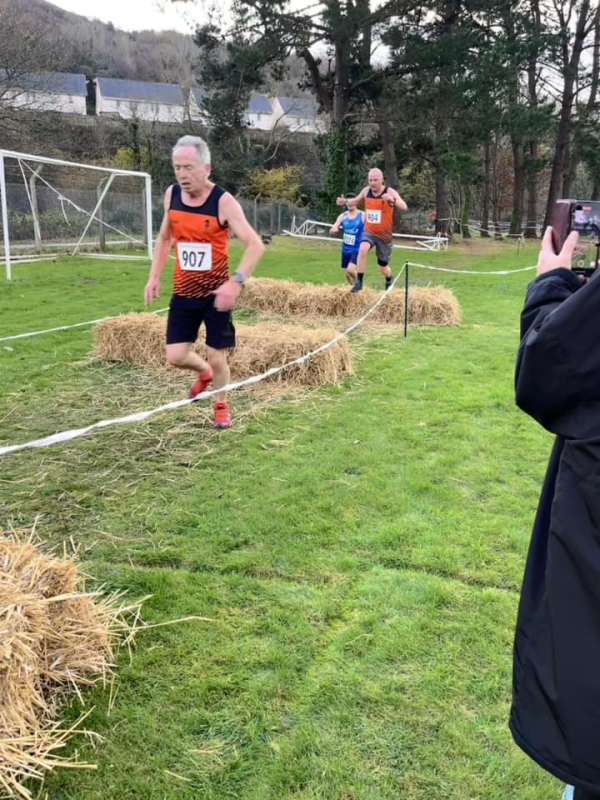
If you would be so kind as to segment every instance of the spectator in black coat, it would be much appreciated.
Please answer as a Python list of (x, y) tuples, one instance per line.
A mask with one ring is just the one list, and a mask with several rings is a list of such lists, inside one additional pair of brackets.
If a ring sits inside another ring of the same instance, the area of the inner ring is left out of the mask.
[(515, 742), (543, 768), (567, 784), (562, 800), (600, 800), (600, 279), (584, 280), (571, 272), (571, 259), (579, 234), (571, 232), (558, 256), (552, 248), (552, 232), (549, 228), (544, 236), (535, 279), (529, 285), (521, 320), (521, 339), (516, 366), (515, 387), (518, 406), (556, 436), (538, 506), (524, 576), (514, 644), (513, 691), (510, 726)]

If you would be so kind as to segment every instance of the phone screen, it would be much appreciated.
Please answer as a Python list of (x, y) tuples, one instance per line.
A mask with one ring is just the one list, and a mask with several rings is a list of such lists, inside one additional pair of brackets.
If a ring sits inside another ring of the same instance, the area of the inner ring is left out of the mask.
[(572, 212), (572, 228), (580, 233), (581, 238), (585, 237), (596, 238), (600, 237), (600, 201), (578, 201), (573, 205)]
[(589, 274), (595, 269), (598, 255), (598, 244), (600, 240), (600, 201), (577, 201), (571, 207), (571, 229), (577, 231), (580, 236), (574, 255), (572, 268), (577, 272), (581, 271), (584, 274)]

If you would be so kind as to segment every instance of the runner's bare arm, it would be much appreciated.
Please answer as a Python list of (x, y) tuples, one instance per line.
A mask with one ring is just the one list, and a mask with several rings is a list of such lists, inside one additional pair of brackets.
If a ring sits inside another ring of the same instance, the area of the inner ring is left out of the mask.
[[(238, 201), (231, 194), (227, 193), (221, 196), (219, 203), (219, 219), (228, 224), (231, 231), (244, 246), (244, 252), (235, 272), (247, 279), (254, 270), (264, 251), (264, 246), (259, 236), (248, 222)], [(214, 291), (215, 308), (220, 311), (228, 311), (233, 307), (242, 288), (242, 284), (232, 277)]]
[(335, 222), (332, 227), (331, 227), (329, 232), (331, 235), (335, 234), (339, 232), (341, 223), (344, 215), (342, 212), (337, 218)]
[(246, 248), (236, 271), (240, 273), (246, 278), (251, 275), (264, 252), (264, 246), (259, 236), (247, 220), (239, 203), (231, 194), (227, 193), (221, 197), (219, 205), (219, 218), (223, 221), (228, 223), (230, 229), (236, 237)]
[(396, 190), (392, 188), (388, 188), (387, 191), (388, 195), (393, 199), (394, 203), (393, 203), (400, 211), (405, 212), (408, 210), (408, 207), (405, 201), (404, 201)]

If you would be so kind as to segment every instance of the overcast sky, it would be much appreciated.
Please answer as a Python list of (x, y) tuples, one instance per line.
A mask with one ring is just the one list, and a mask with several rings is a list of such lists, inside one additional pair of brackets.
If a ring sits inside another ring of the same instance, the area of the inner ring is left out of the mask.
[[(168, 0), (48, 0), (54, 5), (90, 19), (97, 19), (105, 23), (111, 22), (117, 28), (128, 31), (153, 30), (157, 31), (174, 30), (187, 34), (193, 34), (197, 25), (204, 21), (203, 9), (209, 5), (201, 0), (185, 0), (181, 2), (172, 2)], [(387, 59), (387, 50), (379, 45), (372, 56), (375, 64), (385, 63)], [(302, 8), (307, 4), (305, 0), (298, 3)]]
[(105, 23), (112, 22), (115, 27), (127, 31), (152, 30), (176, 30), (183, 33), (192, 33), (201, 16), (201, 4), (183, 3), (172, 3), (167, 0), (111, 0), (49, 0), (53, 5), (92, 19), (97, 19)]

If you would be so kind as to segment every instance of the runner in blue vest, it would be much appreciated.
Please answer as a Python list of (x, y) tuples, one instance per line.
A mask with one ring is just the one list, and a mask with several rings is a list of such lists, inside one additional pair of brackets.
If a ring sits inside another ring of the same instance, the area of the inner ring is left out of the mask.
[(337, 234), (341, 229), (342, 235), (341, 266), (344, 271), (347, 280), (350, 285), (354, 284), (356, 280), (356, 267), (360, 245), (364, 227), (364, 219), (363, 212), (354, 207), (339, 215), (334, 224), (330, 229), (330, 235)]

